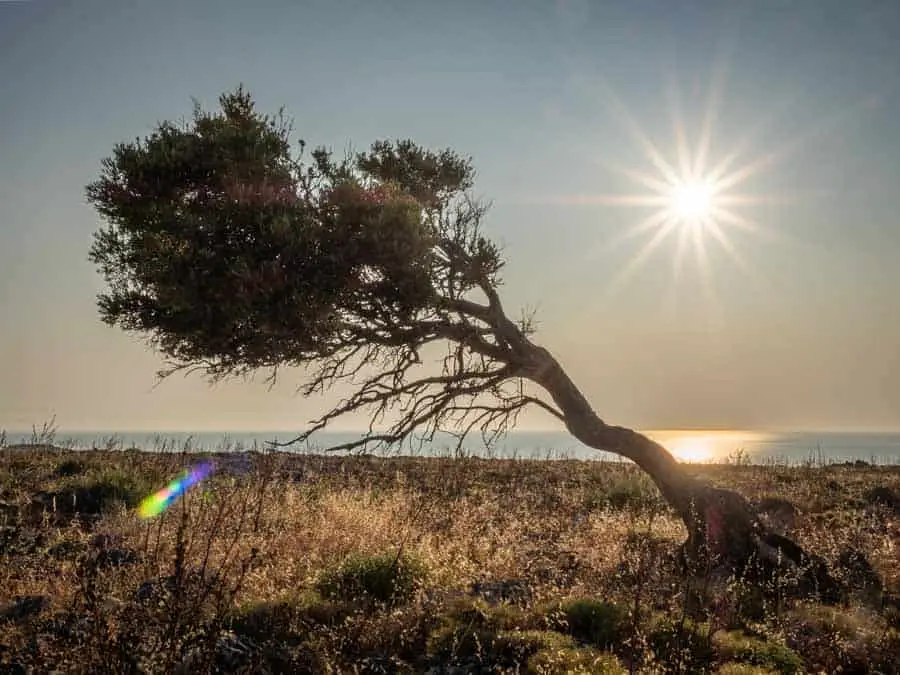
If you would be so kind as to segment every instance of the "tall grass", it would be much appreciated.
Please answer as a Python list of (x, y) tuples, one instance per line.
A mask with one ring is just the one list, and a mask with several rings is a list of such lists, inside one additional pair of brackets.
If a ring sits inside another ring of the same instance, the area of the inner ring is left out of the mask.
[[(0, 495), (5, 519), (0, 540), (0, 660), (39, 672), (428, 672), (682, 672), (838, 672), (900, 672), (900, 555), (900, 516), (887, 501), (868, 498), (874, 486), (900, 491), (900, 471), (885, 468), (752, 466), (742, 461), (690, 469), (767, 505), (786, 500), (797, 512), (789, 533), (843, 572), (855, 590), (838, 609), (795, 599), (787, 588), (759, 589), (741, 578), (713, 578), (680, 567), (678, 550), (686, 531), (645, 476), (630, 464), (564, 460), (550, 462), (519, 459), (335, 457), (235, 451), (213, 457), (219, 470), (156, 519), (141, 520), (134, 509), (137, 501), (201, 457), (197, 452), (48, 449), (37, 429), (35, 447), (0, 453)], [(69, 506), (63, 497), (77, 492), (81, 500)]]

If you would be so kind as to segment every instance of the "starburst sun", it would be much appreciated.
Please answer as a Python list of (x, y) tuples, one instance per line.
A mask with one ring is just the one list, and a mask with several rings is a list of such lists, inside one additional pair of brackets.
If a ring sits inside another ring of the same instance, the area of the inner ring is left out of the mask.
[[(738, 241), (741, 235), (765, 235), (767, 239), (783, 237), (751, 218), (752, 208), (763, 203), (771, 204), (775, 195), (747, 191), (751, 178), (783, 159), (789, 148), (784, 148), (753, 158), (747, 156), (753, 142), (751, 132), (720, 154), (713, 150), (713, 123), (719, 116), (722, 82), (720, 76), (714, 76), (696, 135), (690, 141), (677, 87), (669, 87), (668, 111), (671, 122), (671, 137), (661, 146), (654, 142), (613, 92), (604, 86), (607, 108), (647, 163), (644, 167), (626, 166), (593, 160), (608, 171), (626, 179), (633, 187), (625, 193), (588, 195), (577, 198), (577, 203), (635, 208), (644, 211), (644, 216), (625, 225), (624, 229), (599, 244), (601, 249), (616, 248), (626, 240), (641, 237), (646, 239), (608, 283), (604, 294), (614, 293), (666, 242), (674, 242), (670, 256), (674, 281), (678, 281), (689, 253), (695, 258), (705, 294), (714, 302), (710, 244), (728, 257), (732, 267), (762, 283), (742, 255)], [(663, 153), (663, 146), (670, 146), (674, 152)]]
[(711, 215), (712, 210), (715, 206), (716, 191), (714, 186), (703, 180), (692, 179), (673, 185), (668, 193), (669, 203), (668, 207), (671, 212), (672, 217), (686, 224), (699, 224)]

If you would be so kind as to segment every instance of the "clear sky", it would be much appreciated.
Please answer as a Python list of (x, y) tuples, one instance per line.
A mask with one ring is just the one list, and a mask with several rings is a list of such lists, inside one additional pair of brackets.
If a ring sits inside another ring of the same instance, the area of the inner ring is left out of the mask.
[[(503, 292), (508, 306), (537, 305), (541, 322), (538, 339), (559, 357), (606, 420), (642, 428), (729, 427), (746, 429), (900, 428), (900, 221), (900, 3), (874, 0), (626, 1), (410, 1), (36, 0), (0, 3), (0, 428), (24, 429), (55, 414), (62, 429), (300, 429), (328, 400), (306, 401), (295, 395), (290, 377), (270, 393), (261, 382), (208, 386), (198, 377), (153, 384), (159, 359), (134, 338), (100, 323), (94, 302), (101, 280), (85, 257), (99, 223), (83, 192), (116, 142), (148, 134), (157, 121), (190, 115), (193, 96), (212, 109), (219, 93), (244, 82), (266, 110), (284, 105), (308, 143), (361, 148), (378, 138), (410, 137), (428, 146), (451, 146), (475, 159), (480, 194), (494, 201), (487, 229), (505, 245), (509, 261)], [(706, 167), (737, 153), (725, 172), (736, 178), (717, 198), (735, 217), (717, 222), (728, 248), (706, 226), (697, 233), (707, 255), (702, 265), (690, 241), (680, 258), (677, 229), (633, 265), (662, 226), (619, 240), (654, 209), (618, 205), (615, 195), (649, 191), (620, 169), (660, 175), (632, 130), (639, 129), (677, 169), (676, 112), (696, 157), (709, 110), (713, 110)], [(546, 420), (532, 416), (523, 426), (542, 427)]]

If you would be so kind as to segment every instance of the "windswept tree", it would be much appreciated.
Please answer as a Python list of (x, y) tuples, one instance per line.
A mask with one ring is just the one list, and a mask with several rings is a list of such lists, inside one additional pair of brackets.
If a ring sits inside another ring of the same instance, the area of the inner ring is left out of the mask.
[[(88, 199), (108, 225), (96, 233), (90, 256), (108, 283), (98, 302), (103, 321), (146, 337), (172, 364), (163, 374), (196, 368), (215, 380), (293, 366), (306, 371), (306, 395), (346, 382), (352, 393), (304, 430), (300, 442), (345, 415), (366, 411), (371, 417), (370, 434), (339, 447), (362, 450), (449, 430), (462, 440), (471, 432), (482, 432), (490, 440), (509, 427), (524, 408), (536, 405), (553, 415), (584, 445), (628, 458), (646, 472), (689, 529), (685, 550), (691, 559), (731, 567), (756, 563), (791, 569), (812, 583), (833, 583), (819, 560), (766, 528), (740, 495), (699, 482), (661, 445), (629, 429), (602, 420), (552, 353), (535, 341), (532, 323), (511, 319), (499, 293), (504, 262), (499, 247), (481, 232), (486, 207), (470, 196), (475, 174), (470, 160), (448, 150), (434, 152), (409, 141), (378, 141), (368, 151), (337, 159), (325, 148), (293, 150), (285, 117), (260, 114), (248, 92), (241, 88), (220, 97), (220, 110), (210, 114), (196, 105), (192, 119), (182, 124), (163, 122), (147, 138), (116, 145), (98, 180), (87, 187)], [(434, 366), (427, 355), (443, 354)]]

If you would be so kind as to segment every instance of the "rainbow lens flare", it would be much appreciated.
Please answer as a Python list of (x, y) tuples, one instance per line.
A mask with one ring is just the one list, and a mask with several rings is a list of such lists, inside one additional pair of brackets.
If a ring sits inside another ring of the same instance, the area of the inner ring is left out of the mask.
[(165, 487), (144, 499), (138, 507), (138, 512), (141, 518), (149, 518), (157, 516), (170, 506), (178, 497), (182, 495), (193, 485), (207, 477), (212, 471), (213, 467), (211, 463), (206, 462), (183, 472), (180, 476), (172, 481)]

